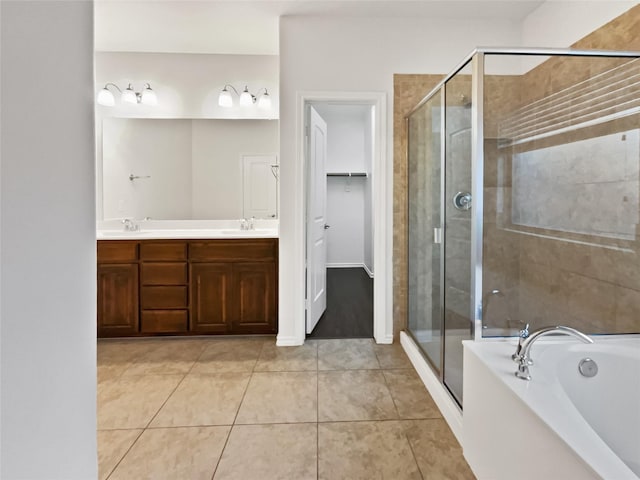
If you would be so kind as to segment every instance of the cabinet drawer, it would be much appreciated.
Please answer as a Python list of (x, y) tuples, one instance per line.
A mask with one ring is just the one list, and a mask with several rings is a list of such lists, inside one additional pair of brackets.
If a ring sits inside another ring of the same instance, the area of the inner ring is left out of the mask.
[(187, 246), (186, 242), (142, 242), (140, 246), (140, 259), (143, 261), (164, 261), (187, 260)]
[(145, 286), (141, 288), (141, 304), (143, 309), (158, 309), (187, 308), (187, 286)]
[(142, 312), (141, 319), (141, 332), (158, 333), (187, 332), (188, 328), (188, 314), (186, 310), (173, 310), (169, 311), (161, 310), (148, 310)]
[(112, 263), (133, 262), (137, 261), (138, 255), (138, 243), (134, 241), (105, 241), (101, 240), (97, 242), (97, 259), (98, 263)]
[(187, 282), (187, 263), (183, 262), (184, 263), (141, 263), (141, 279), (143, 285), (185, 285)]
[(193, 261), (274, 261), (277, 256), (277, 242), (273, 239), (255, 239), (253, 240), (229, 240), (198, 242), (191, 242), (189, 250), (190, 259)]

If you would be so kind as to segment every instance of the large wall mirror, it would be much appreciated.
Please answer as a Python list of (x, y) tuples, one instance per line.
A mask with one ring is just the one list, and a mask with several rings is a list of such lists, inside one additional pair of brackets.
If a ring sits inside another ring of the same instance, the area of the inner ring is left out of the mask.
[(278, 120), (160, 119), (119, 118), (104, 118), (102, 128), (102, 216), (104, 220), (120, 218), (151, 218), (155, 220), (212, 220), (250, 218), (277, 218), (278, 162)]

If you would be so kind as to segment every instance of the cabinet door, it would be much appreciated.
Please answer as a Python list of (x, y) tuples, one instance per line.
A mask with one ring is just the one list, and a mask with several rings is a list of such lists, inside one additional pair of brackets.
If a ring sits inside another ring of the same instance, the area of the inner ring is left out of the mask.
[(97, 308), (98, 336), (115, 336), (126, 335), (138, 332), (139, 318), (138, 287), (138, 264), (99, 264), (97, 268), (97, 291), (98, 295)]
[(234, 296), (233, 303), (236, 309), (233, 318), (233, 333), (276, 333), (276, 269), (275, 264), (266, 262), (260, 263), (255, 263), (240, 263), (234, 264)]
[(191, 332), (228, 333), (231, 329), (232, 308), (231, 303), (232, 275), (232, 264), (218, 263), (191, 263)]

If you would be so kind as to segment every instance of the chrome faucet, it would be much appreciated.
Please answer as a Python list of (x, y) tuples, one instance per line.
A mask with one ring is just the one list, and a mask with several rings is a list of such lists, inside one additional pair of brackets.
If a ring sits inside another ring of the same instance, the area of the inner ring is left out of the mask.
[[(525, 380), (530, 380), (529, 366), (533, 365), (533, 361), (531, 358), (530, 353), (533, 343), (539, 338), (550, 335), (559, 334), (572, 336), (580, 340), (585, 343), (594, 343), (590, 337), (575, 329), (563, 326), (548, 327), (542, 328), (528, 335), (528, 324), (521, 333), (519, 344), (515, 354), (511, 358), (518, 363), (518, 368), (515, 373), (516, 377)], [(522, 333), (526, 330), (527, 336), (523, 338)]]
[(246, 231), (250, 230), (254, 230), (255, 227), (254, 224), (255, 217), (252, 216), (250, 220), (245, 218), (241, 219), (240, 224), (240, 229)]
[(136, 222), (131, 219), (127, 218), (123, 218), (121, 222), (122, 222), (124, 226), (124, 230), (130, 232), (134, 231), (138, 231), (140, 227)]
[(519, 360), (522, 349), (522, 347), (524, 340), (528, 338), (530, 334), (529, 333), (529, 324), (527, 323), (524, 327), (523, 329), (518, 332), (518, 346), (517, 344), (516, 352), (512, 355), (512, 359), (515, 361)]

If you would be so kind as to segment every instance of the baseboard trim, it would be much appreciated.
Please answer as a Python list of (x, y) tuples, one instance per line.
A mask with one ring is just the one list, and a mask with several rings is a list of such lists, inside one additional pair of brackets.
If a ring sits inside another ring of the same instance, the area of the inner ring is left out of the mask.
[(400, 342), (410, 360), (433, 399), (461, 446), (463, 446), (463, 417), (461, 411), (444, 386), (436, 376), (420, 352), (418, 347), (409, 335), (408, 336), (403, 330), (400, 334)]
[(285, 337), (278, 335), (276, 338), (276, 346), (299, 346), (303, 344), (305, 342), (301, 343), (296, 337), (290, 336)]
[(393, 342), (393, 335), (388, 335), (383, 337), (378, 341), (377, 337), (376, 340), (375, 338), (377, 344), (392, 344)]
[(362, 265), (365, 270), (369, 276), (370, 278), (374, 278), (374, 274), (369, 268), (366, 264), (364, 264)]
[(365, 263), (327, 263), (326, 266), (328, 268), (363, 268), (370, 278), (374, 277), (373, 271), (372, 273)]

